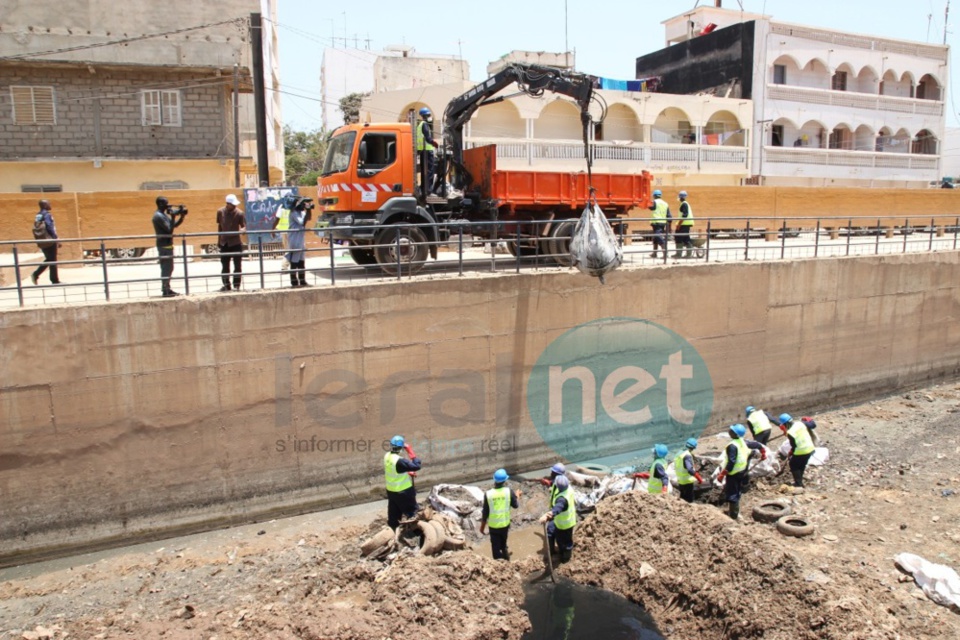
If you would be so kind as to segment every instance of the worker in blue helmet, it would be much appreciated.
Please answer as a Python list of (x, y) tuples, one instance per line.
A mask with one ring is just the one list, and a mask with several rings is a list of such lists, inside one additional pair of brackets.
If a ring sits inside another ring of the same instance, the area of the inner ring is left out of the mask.
[(653, 202), (649, 208), (652, 212), (651, 217), (651, 224), (653, 239), (653, 248), (652, 257), (657, 259), (657, 248), (662, 248), (665, 259), (667, 256), (667, 238), (670, 234), (671, 230), (671, 213), (668, 204), (662, 199), (662, 191), (656, 188), (653, 192)]
[(752, 450), (759, 451), (761, 460), (766, 460), (766, 448), (756, 441), (743, 439), (747, 432), (745, 425), (737, 423), (731, 426), (728, 431), (731, 441), (725, 449), (721, 459), (721, 470), (717, 478), (719, 482), (724, 483), (725, 500), (729, 503), (729, 516), (736, 521), (739, 515), (742, 490), (748, 478), (748, 464)]
[(806, 467), (816, 447), (813, 429), (817, 424), (809, 418), (794, 420), (790, 414), (784, 413), (779, 416), (778, 423), (783, 433), (788, 439), (790, 443), (789, 464), (795, 487), (800, 488), (804, 487), (803, 479)]
[(562, 475), (566, 475), (566, 469), (564, 464), (558, 462), (551, 467), (549, 476), (540, 480), (541, 484), (551, 488), (556, 477)]
[[(388, 503), (388, 524), (392, 529), (396, 530), (402, 518), (410, 518), (416, 515), (418, 509), (414, 479), (417, 473), (422, 467), (421, 461), (416, 455), (411, 445), (400, 435), (396, 435), (389, 440), (389, 448), (384, 457), (384, 469)], [(402, 456), (402, 450), (408, 454), (408, 460)]]
[(550, 510), (542, 516), (538, 522), (547, 523), (547, 537), (551, 553), (559, 553), (561, 562), (566, 562), (570, 560), (572, 555), (574, 529), (577, 522), (576, 506), (574, 493), (568, 479), (565, 475), (557, 475), (554, 479), (550, 497)]
[(429, 108), (424, 107), (419, 110), (420, 119), (416, 125), (416, 134), (415, 145), (421, 160), (421, 178), (424, 195), (433, 193), (436, 187), (435, 183), (436, 161), (435, 151), (441, 146), (433, 137), (431, 120), (432, 114)]
[(690, 504), (694, 501), (696, 484), (703, 484), (703, 479), (696, 468), (693, 452), (698, 447), (698, 442), (696, 438), (691, 437), (685, 443), (685, 448), (674, 458), (674, 466), (681, 498)]
[[(681, 190), (677, 196), (680, 201), (678, 217), (675, 236), (675, 252), (673, 256), (674, 259), (685, 258), (693, 258), (693, 245), (691, 237), (691, 233), (694, 223), (694, 218), (691, 205), (687, 200), (688, 194), (685, 190)], [(681, 248), (685, 248), (685, 255), (681, 255)]]
[(772, 415), (751, 405), (746, 407), (745, 414), (748, 427), (753, 436), (754, 440), (764, 445), (767, 444), (772, 433), (772, 425), (776, 422), (776, 418)]
[(493, 474), (494, 487), (484, 493), (480, 530), (481, 535), (485, 534), (485, 529), (489, 526), (492, 554), (493, 559), (509, 560), (510, 555), (507, 546), (508, 533), (511, 522), (511, 508), (518, 509), (518, 500), (522, 493), (518, 488), (515, 492), (505, 485), (509, 477), (505, 469), (500, 468)]
[[(668, 476), (666, 472), (668, 449), (666, 445), (662, 444), (656, 444), (652, 450), (653, 456), (653, 461), (648, 473), (648, 493), (656, 494), (667, 493), (670, 485)], [(639, 475), (635, 473), (635, 478)]]

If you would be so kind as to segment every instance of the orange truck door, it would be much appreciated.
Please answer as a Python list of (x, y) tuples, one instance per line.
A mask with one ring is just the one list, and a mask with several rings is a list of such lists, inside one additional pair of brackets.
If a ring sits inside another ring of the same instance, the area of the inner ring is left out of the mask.
[(356, 182), (347, 186), (353, 193), (355, 211), (376, 211), (390, 198), (402, 193), (403, 176), (402, 163), (399, 156), (401, 142), (397, 131), (364, 131), (358, 151)]

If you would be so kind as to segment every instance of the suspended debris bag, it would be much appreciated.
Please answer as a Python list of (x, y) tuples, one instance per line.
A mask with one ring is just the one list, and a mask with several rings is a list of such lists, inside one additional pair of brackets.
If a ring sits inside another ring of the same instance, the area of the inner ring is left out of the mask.
[(583, 273), (599, 278), (601, 283), (604, 283), (604, 275), (620, 266), (623, 258), (622, 251), (617, 238), (603, 212), (597, 205), (588, 203), (581, 216), (574, 231), (570, 247), (571, 255), (574, 265)]

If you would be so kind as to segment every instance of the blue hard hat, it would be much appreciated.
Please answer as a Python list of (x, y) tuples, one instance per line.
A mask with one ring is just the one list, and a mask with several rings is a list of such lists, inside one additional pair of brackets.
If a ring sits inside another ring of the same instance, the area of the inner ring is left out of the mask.
[(559, 475), (564, 475), (566, 471), (565, 466), (561, 463), (555, 463), (551, 468), (551, 472), (555, 473)]
[(687, 191), (683, 190), (679, 192), (678, 197), (683, 198), (689, 197), (688, 196)]
[(655, 189), (653, 192), (653, 196), (656, 197), (661, 197), (662, 195), (662, 191), (659, 189)]
[(738, 437), (743, 437), (746, 433), (746, 429), (743, 425), (738, 423), (731, 426), (730, 431), (734, 433)]
[(668, 447), (663, 444), (656, 444), (653, 450), (654, 454), (656, 458), (663, 458), (667, 456), (668, 452)]
[(403, 447), (405, 443), (404, 437), (397, 435), (391, 438), (390, 443), (392, 447)]
[(563, 491), (569, 488), (570, 485), (567, 477), (563, 475), (559, 475), (553, 480), (553, 484), (558, 490)]
[(698, 446), (698, 442), (696, 438), (690, 437), (686, 442), (686, 447), (690, 449), (694, 449)]
[(751, 405), (746, 407), (745, 412), (747, 416), (748, 416), (755, 411), (755, 407)]
[(791, 421), (792, 421), (792, 417), (788, 413), (784, 413), (779, 416), (778, 420), (781, 425), (785, 424)]
[(426, 107), (422, 107), (419, 111), (419, 115), (423, 117), (427, 117), (431, 115), (431, 113), (430, 109)]
[(500, 469), (496, 470), (493, 476), (494, 481), (498, 483), (502, 483), (507, 481), (509, 477), (505, 469)]

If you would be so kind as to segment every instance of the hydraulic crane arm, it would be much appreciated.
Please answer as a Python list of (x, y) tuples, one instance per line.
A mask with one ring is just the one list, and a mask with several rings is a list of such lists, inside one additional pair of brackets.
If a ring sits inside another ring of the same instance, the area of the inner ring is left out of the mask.
[(594, 77), (567, 69), (524, 63), (513, 63), (450, 102), (444, 113), (444, 128), (443, 135), (445, 158), (441, 162), (441, 170), (446, 172), (445, 159), (452, 164), (451, 178), (455, 187), (462, 189), (473, 181), (463, 165), (463, 128), (478, 108), (501, 101), (508, 96), (494, 97), (499, 92), (515, 82), (521, 92), (538, 98), (546, 91), (571, 97), (578, 104), (586, 142), (586, 132), (591, 119), (588, 109), (593, 96)]

